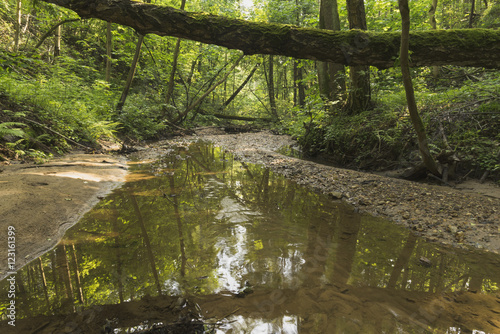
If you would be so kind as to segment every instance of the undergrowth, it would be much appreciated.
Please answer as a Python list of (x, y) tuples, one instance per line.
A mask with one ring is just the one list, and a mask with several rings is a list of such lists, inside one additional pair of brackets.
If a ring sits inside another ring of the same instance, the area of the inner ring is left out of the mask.
[[(468, 173), (480, 177), (484, 171), (488, 171), (498, 181), (500, 172), (500, 73), (493, 71), (447, 67), (441, 70), (442, 75), (438, 82), (425, 71), (420, 72), (415, 80), (416, 94), (419, 111), (426, 127), (430, 144), (431, 153), (435, 156), (451, 151), (459, 158), (462, 175)], [(324, 122), (308, 122), (308, 131), (290, 133), (298, 138), (307, 154), (314, 155), (323, 154), (337, 164), (359, 169), (387, 169), (414, 166), (420, 159), (418, 152), (417, 140), (406, 107), (405, 92), (396, 79), (390, 87), (375, 87), (376, 108), (357, 115), (345, 115), (340, 111), (329, 114)], [(398, 76), (389, 72), (383, 82), (387, 86), (388, 76)]]

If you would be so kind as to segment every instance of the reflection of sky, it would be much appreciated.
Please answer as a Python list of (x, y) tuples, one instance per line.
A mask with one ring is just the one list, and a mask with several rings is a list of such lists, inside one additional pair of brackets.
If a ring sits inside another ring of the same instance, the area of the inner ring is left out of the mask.
[(224, 237), (219, 238), (215, 246), (218, 250), (217, 257), (217, 266), (216, 273), (219, 280), (219, 285), (221, 290), (216, 290), (215, 293), (225, 290), (235, 293), (243, 286), (240, 283), (242, 276), (247, 273), (245, 266), (247, 251), (247, 229), (241, 225), (237, 225), (232, 228), (231, 235), (228, 239)]
[(241, 332), (255, 334), (270, 333), (293, 334), (298, 333), (298, 316), (286, 316), (286, 315), (281, 318), (277, 318), (271, 321), (267, 321), (260, 318), (257, 319), (253, 318), (246, 318), (242, 316), (232, 316), (227, 319), (229, 323), (219, 326), (215, 333), (221, 334), (233, 330), (233, 331), (241, 330)]

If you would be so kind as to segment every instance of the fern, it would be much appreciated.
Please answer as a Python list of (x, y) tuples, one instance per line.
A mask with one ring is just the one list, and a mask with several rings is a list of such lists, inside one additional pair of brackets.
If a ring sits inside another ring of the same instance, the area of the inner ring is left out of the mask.
[[(25, 124), (18, 122), (3, 122), (5, 123), (0, 123), (0, 138), (4, 138), (3, 137), (8, 135), (18, 137), (23, 137), (25, 136), (25, 132), (20, 128), (18, 127), (22, 127), (26, 126)], [(17, 127), (18, 128), (13, 128), (13, 127)]]

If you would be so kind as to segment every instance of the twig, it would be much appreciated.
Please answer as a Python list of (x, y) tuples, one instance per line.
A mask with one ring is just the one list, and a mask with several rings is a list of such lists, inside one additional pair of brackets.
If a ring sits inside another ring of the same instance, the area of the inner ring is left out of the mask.
[(25, 118), (23, 118), (27, 121), (42, 127), (47, 130), (57, 135), (74, 144), (83, 148), (92, 150), (92, 147), (86, 146), (76, 142), (77, 141), (75, 141), (48, 127), (38, 122)]

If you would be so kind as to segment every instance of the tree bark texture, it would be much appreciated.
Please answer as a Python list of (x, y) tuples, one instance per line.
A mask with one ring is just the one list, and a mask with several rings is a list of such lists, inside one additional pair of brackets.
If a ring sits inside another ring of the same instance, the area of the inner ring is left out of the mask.
[[(280, 24), (251, 22), (204, 13), (188, 12), (170, 7), (147, 4), (129, 0), (42, 0), (73, 10), (83, 18), (96, 18), (132, 27), (142, 35), (151, 33), (163, 36), (173, 36), (241, 50), (246, 54), (272, 54), (299, 58), (334, 62), (350, 66), (361, 65), (369, 65), (384, 68), (392, 67), (399, 53), (400, 37), (398, 32), (373, 33), (358, 30), (344, 31), (331, 31), (298, 27)], [(458, 30), (416, 31), (410, 34), (412, 58), (411, 66), (452, 65), (495, 68), (500, 67), (500, 31), (484, 29), (462, 29)]]
[[(318, 80), (321, 94), (331, 100), (335, 100), (340, 95), (345, 93), (344, 69), (344, 65), (328, 62), (318, 62)], [(340, 31), (340, 23), (337, 0), (320, 0), (320, 16), (319, 25), (320, 29), (325, 29), (335, 31)]]
[[(350, 113), (358, 113), (369, 108), (371, 101), (370, 72), (369, 66), (363, 65), (357, 65), (355, 66), (351, 66), (349, 74), (350, 80), (347, 103), (345, 109)], [(347, 0), (346, 2), (348, 14), (349, 28), (352, 29), (356, 29), (367, 30), (366, 17), (364, 4), (364, 0)]]

